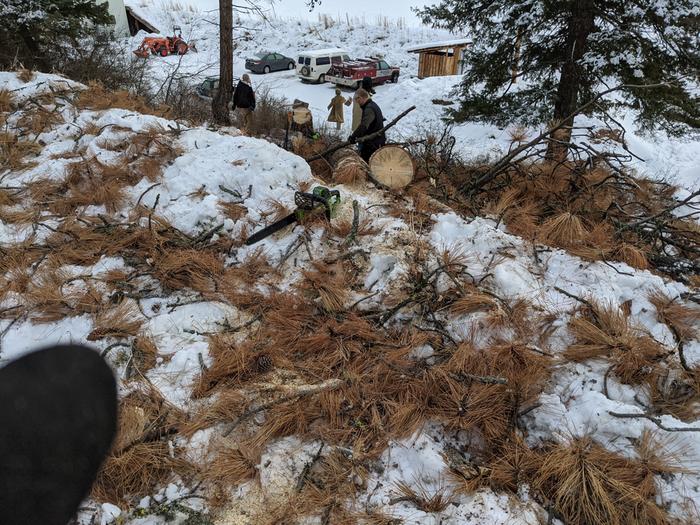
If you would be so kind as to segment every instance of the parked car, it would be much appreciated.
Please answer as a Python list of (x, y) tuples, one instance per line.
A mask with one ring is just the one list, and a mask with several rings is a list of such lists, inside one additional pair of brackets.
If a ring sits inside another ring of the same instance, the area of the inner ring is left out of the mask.
[[(207, 78), (197, 87), (196, 92), (198, 97), (204, 100), (211, 101), (215, 97), (217, 92), (219, 88), (219, 76), (211, 76)], [(232, 91), (237, 84), (239, 79), (235, 76), (233, 80)]]
[(300, 54), (296, 66), (297, 75), (302, 81), (322, 83), (326, 81), (326, 76), (333, 65), (339, 64), (350, 59), (348, 52), (342, 49), (334, 48), (332, 49), (324, 49), (306, 52)]
[(247, 58), (245, 64), (246, 69), (254, 73), (269, 73), (274, 71), (289, 70), (294, 70), (296, 65), (295, 60), (278, 53), (272, 52), (265, 52), (257, 55), (252, 58)]
[(372, 85), (378, 85), (387, 82), (398, 83), (401, 68), (389, 66), (382, 58), (373, 58), (352, 60), (353, 61), (345, 61), (332, 67), (330, 71), (326, 76), (326, 80), (339, 86), (351, 87), (355, 89), (359, 87), (364, 77), (368, 77), (372, 78)]

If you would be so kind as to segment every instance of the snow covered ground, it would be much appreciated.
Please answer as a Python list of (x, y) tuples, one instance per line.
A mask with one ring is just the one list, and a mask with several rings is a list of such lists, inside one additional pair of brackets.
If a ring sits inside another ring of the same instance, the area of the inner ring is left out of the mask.
[[(352, 218), (351, 201), (358, 200), (362, 217), (380, 233), (359, 238), (359, 246), (370, 255), (357, 276), (364, 286), (350, 295), (348, 305), (377, 292), (358, 307), (361, 311), (380, 307), (398, 290), (404, 290), (415, 262), (409, 247), (425, 243), (434, 259), (445, 249), (465, 253), (469, 272), (476, 280), (486, 278), (490, 292), (511, 302), (521, 298), (543, 311), (559, 314), (548, 350), (558, 357), (572, 341), (566, 325), (578, 303), (560, 291), (628, 309), (632, 321), (673, 352), (674, 336), (659, 319), (646, 294), (660, 289), (673, 299), (688, 291), (687, 286), (620, 263), (587, 262), (560, 250), (539, 251), (489, 218), (464, 219), (447, 210), (434, 210), (427, 231), (419, 231), (409, 218), (395, 218), (384, 211), (397, 203), (395, 197), (369, 184), (357, 186), (339, 186), (344, 202), (339, 220)], [(238, 238), (266, 223), (272, 200), (292, 208), (294, 190), (304, 184), (317, 185), (305, 160), (262, 140), (241, 136), (236, 132), (191, 128), (170, 136), (179, 154), (165, 168), (157, 188), (146, 178), (128, 188), (125, 201), (111, 214), (102, 205), (81, 208), (82, 219), (103, 215), (116, 222), (127, 221), (137, 204), (150, 208), (192, 238), (219, 225), (224, 226), (211, 240)], [(247, 20), (248, 36), (238, 41), (234, 74), (242, 74), (245, 56), (259, 50), (274, 50), (293, 56), (302, 50), (340, 44), (357, 57), (381, 51), (389, 62), (402, 68), (401, 82), (378, 87), (376, 99), (389, 118), (415, 103), (419, 107), (395, 129), (391, 138), (404, 139), (441, 126), (444, 106), (433, 104), (432, 99), (448, 99), (459, 77), (416, 79), (417, 57), (405, 51), (412, 44), (455, 36), (428, 29), (335, 25), (297, 20), (273, 20), (269, 25)], [(443, 512), (424, 512), (405, 501), (394, 501), (396, 481), (433, 491), (447, 483), (449, 469), (442, 454), (448, 434), (439, 424), (430, 424), (411, 438), (391, 443), (370, 475), (357, 507), (382, 511), (409, 524), (533, 525), (546, 522), (546, 511), (530, 498), (525, 487), (517, 497), (482, 489), (467, 496), (459, 494)], [(578, 364), (561, 360), (538, 403), (523, 419), (531, 445), (547, 440), (565, 441), (569, 435), (588, 435), (623, 455), (633, 455), (630, 446), (646, 430), (659, 431), (648, 419), (618, 419), (609, 412), (641, 414), (637, 389), (605, 377), (607, 363), (593, 360)], [(222, 300), (187, 303), (194, 295), (183, 291), (142, 299), (138, 306), (142, 329), (157, 344), (159, 361), (145, 376), (172, 404), (186, 411), (199, 407), (190, 394), (203, 365), (212, 364), (207, 333), (249, 321), (245, 314)], [(75, 150), (108, 164), (119, 156), (107, 144), (135, 137), (157, 126), (166, 132), (177, 123), (127, 110), (80, 110), (69, 104), (59, 109), (64, 122), (34, 138), (44, 146), (33, 168), (1, 172), (3, 186), (21, 188), (40, 179), (61, 180)], [(258, 466), (259, 479), (239, 486), (219, 524), (256, 523), (250, 516), (283, 499), (320, 445), (290, 436), (268, 445)], [(631, 149), (647, 161), (635, 164), (639, 171), (695, 188), (700, 178), (700, 142), (637, 134), (629, 117), (623, 116)], [(308, 251), (298, 250), (292, 260), (284, 257), (301, 229), (286, 229), (253, 247), (240, 246), (223, 255), (225, 268), (235, 268), (260, 246), (273, 266), (281, 262), (278, 290), (287, 292), (300, 278), (299, 268), (310, 268), (312, 255), (318, 260), (338, 253), (338, 242), (328, 239), (320, 226), (309, 226)], [(199, 53), (184, 56), (182, 70), (193, 74), (192, 80), (216, 73), (218, 42), (212, 14), (194, 10), (164, 11), (146, 0), (130, 0), (130, 4), (165, 33), (177, 22), (186, 39), (196, 39)], [(0, 320), (0, 364), (42, 345), (57, 342), (86, 342), (96, 323), (94, 315), (84, 314), (46, 323), (26, 318)], [(660, 501), (680, 517), (687, 508), (700, 505), (699, 432), (685, 432), (672, 435), (690, 472), (662, 479)], [(288, 98), (309, 101), (316, 120), (324, 120), (332, 86), (302, 84), (291, 72), (254, 76), (254, 86)], [(470, 122), (454, 128), (459, 150), (466, 157), (494, 156), (509, 145), (509, 130)], [(17, 103), (39, 94), (81, 87), (55, 76), (41, 75), (25, 84), (12, 73), (0, 73), (0, 89), (11, 90)], [(23, 241), (41, 245), (67, 218), (45, 215), (46, 229), (0, 222), (0, 246), (5, 249)], [(164, 517), (140, 517), (126, 508), (89, 501), (81, 521), (88, 524), (94, 515), (102, 524), (161, 525)], [(133, 271), (128, 258), (117, 253), (88, 266), (68, 265), (60, 269), (67, 277), (87, 276), (99, 280), (112, 270)], [(457, 342), (466, 341), (480, 326), (480, 315), (444, 316), (446, 330)], [(186, 496), (191, 487), (178, 478), (142, 504), (144, 508)], [(198, 432), (191, 440), (176, 439), (196, 457), (220, 428)], [(157, 82), (177, 65), (178, 57), (148, 59)], [(225, 216), (220, 205), (238, 200), (230, 191), (238, 192), (248, 215), (237, 221)], [(127, 392), (127, 362), (115, 352), (108, 355)], [(700, 365), (700, 340), (686, 343), (686, 358)], [(23, 305), (22, 294), (11, 292), (3, 297), (0, 309)], [(662, 415), (668, 427), (691, 428), (699, 425)], [(62, 291), (81, 291), (88, 281), (76, 279)], [(94, 343), (103, 351), (115, 341), (109, 338)], [(397, 321), (411, 320), (411, 309), (399, 313)], [(446, 278), (440, 282), (446, 294), (454, 285)], [(403, 205), (409, 216), (414, 207), (409, 197)], [(414, 353), (429, 359), (431, 351), (421, 348)], [(129, 41), (134, 49), (141, 40), (141, 34)], [(100, 287), (105, 302), (110, 294)]]
[[(388, 26), (353, 20), (349, 23), (341, 17), (324, 22), (311, 13), (307, 18), (271, 18), (267, 24), (257, 19), (239, 20), (242, 28), (235, 31), (237, 48), (234, 52), (234, 76), (241, 76), (245, 71), (245, 58), (261, 51), (275, 51), (294, 58), (300, 51), (338, 46), (347, 49), (353, 58), (382, 54), (391, 65), (401, 67), (401, 78), (398, 84), (379, 85), (375, 99), (389, 120), (415, 103), (419, 109), (401, 121), (390, 136), (398, 142), (424, 134), (426, 130), (442, 131), (445, 106), (433, 104), (432, 100), (455, 101), (454, 89), (459, 85), (460, 77), (439, 77), (417, 80), (418, 56), (407, 51), (420, 43), (452, 40), (466, 36), (423, 27), (405, 27), (390, 19), (386, 21)], [(700, 141), (699, 137), (671, 138), (660, 133), (648, 134), (637, 131), (632, 114), (615, 115), (626, 126), (629, 148), (644, 161), (635, 158), (631, 165), (641, 173), (653, 178), (663, 178), (689, 188), (696, 188), (700, 182)], [(184, 38), (196, 41), (199, 53), (185, 55), (178, 74), (191, 75), (193, 84), (205, 76), (218, 74), (218, 36), (215, 30), (216, 12), (200, 10), (192, 1), (189, 9), (164, 11), (158, 8), (158, 1), (130, 0), (129, 5), (167, 34), (175, 24), (182, 26)], [(309, 102), (316, 122), (324, 122), (328, 114), (327, 105), (335, 93), (331, 84), (315, 85), (302, 83), (293, 72), (284, 71), (263, 75), (253, 75), (253, 85), (258, 90), (267, 90), (290, 101), (297, 99)], [(468, 158), (483, 158), (487, 155), (496, 156), (509, 147), (511, 130), (478, 123), (465, 123), (452, 129), (461, 153)], [(178, 64), (178, 57), (148, 59), (155, 81), (165, 78)], [(129, 40), (130, 48), (134, 49), (141, 43), (142, 33)], [(579, 124), (601, 126), (601, 122), (580, 118)], [(343, 133), (350, 133), (348, 113)], [(539, 130), (529, 130), (534, 134)]]
[[(403, 286), (415, 260), (405, 246), (425, 242), (436, 255), (446, 248), (466, 254), (470, 274), (477, 280), (490, 273), (489, 288), (495, 294), (510, 301), (521, 298), (543, 310), (560, 314), (549, 350), (557, 356), (571, 342), (565, 326), (577, 303), (556, 289), (617, 306), (628, 304), (632, 320), (669, 348), (675, 344), (669, 328), (658, 321), (646, 293), (659, 288), (672, 298), (688, 290), (684, 285), (620, 264), (589, 263), (557, 249), (534, 254), (533, 246), (484, 217), (468, 221), (451, 212), (434, 213), (432, 226), (423, 234), (406, 221), (388, 216), (381, 210), (395, 201), (392, 196), (368, 184), (357, 187), (339, 186), (344, 202), (359, 201), (362, 216), (382, 233), (358, 241), (371, 258), (358, 277), (366, 284), (347, 301), (354, 302), (371, 292), (379, 292), (361, 305), (362, 310), (380, 306), (390, 294)], [(243, 228), (257, 227), (272, 197), (291, 207), (294, 188), (301, 183), (317, 184), (304, 160), (262, 140), (194, 128), (181, 130), (172, 144), (182, 152), (165, 169), (158, 189), (147, 191), (152, 183), (145, 179), (129, 189), (126, 200), (115, 214), (98, 205), (82, 209), (83, 218), (102, 214), (115, 221), (126, 220), (137, 202), (154, 209), (184, 233), (194, 236), (221, 223), (224, 227), (212, 242), (220, 236), (239, 237)], [(422, 512), (406, 501), (394, 502), (396, 481), (434, 490), (444, 484), (449, 472), (441, 452), (446, 435), (439, 425), (430, 425), (410, 439), (392, 443), (380, 459), (380, 465), (370, 476), (359, 506), (384, 511), (408, 524), (532, 525), (546, 519), (544, 510), (524, 493), (517, 498), (482, 489), (468, 496), (459, 496), (441, 513)], [(630, 455), (629, 444), (657, 426), (645, 419), (621, 420), (608, 412), (641, 413), (633, 388), (608, 378), (609, 397), (603, 395), (605, 364), (593, 361), (582, 364), (561, 362), (540, 400), (541, 405), (524, 417), (529, 441), (565, 440), (568, 435), (589, 435), (614, 450)], [(141, 300), (142, 331), (154, 338), (160, 357), (157, 365), (146, 374), (149, 381), (173, 404), (185, 410), (192, 409), (191, 390), (200, 371), (199, 358), (211, 364), (207, 333), (225, 322), (236, 326), (246, 319), (235, 307), (215, 300), (168, 308), (190, 298), (186, 292)], [(126, 110), (81, 111), (67, 104), (60, 111), (66, 122), (36, 137), (45, 146), (32, 169), (3, 173), (3, 185), (19, 187), (42, 178), (59, 179), (70, 161), (61, 157), (77, 148), (105, 163), (114, 160), (116, 153), (104, 144), (137, 135), (156, 125), (165, 130), (176, 123)], [(251, 523), (251, 511), (276, 493), (281, 499), (319, 446), (293, 437), (277, 441), (266, 450), (259, 466), (260, 482), (242, 484), (220, 524)], [(27, 319), (0, 321), (3, 334), (0, 358), (3, 363), (40, 345), (56, 342), (85, 342), (95, 325), (94, 317), (87, 314), (44, 323)], [(661, 500), (679, 514), (689, 504), (700, 505), (700, 476), (694, 468), (700, 453), (700, 434), (689, 432), (674, 436), (686, 452), (684, 458), (692, 472), (664, 480)], [(298, 267), (309, 267), (311, 254), (321, 258), (338, 250), (336, 244), (323, 237), (320, 227), (311, 226), (308, 255), (302, 250), (281, 265), (283, 291), (299, 278)], [(20, 100), (67, 85), (65, 80), (42, 74), (29, 83), (21, 83), (13, 73), (0, 73), (0, 89), (10, 89)], [(65, 219), (46, 216), (46, 228), (34, 231), (30, 225), (1, 224), (0, 241), (5, 248), (25, 239), (40, 245)], [(160, 524), (164, 518), (153, 516), (140, 518), (114, 506), (91, 502), (83, 517), (101, 516), (101, 523)], [(109, 270), (131, 271), (126, 258), (112, 255), (91, 266), (65, 266), (65, 275), (103, 277)], [(259, 244), (271, 262), (281, 260), (296, 236), (289, 228)], [(446, 328), (456, 341), (467, 340), (479, 324), (479, 316), (446, 317)], [(239, 192), (249, 216), (236, 222), (224, 216), (219, 205), (235, 199), (222, 187)], [(426, 84), (409, 78), (379, 94), (387, 102), (395, 89), (410, 87), (427, 91), (429, 85), (449, 86), (450, 79), (435, 79)], [(177, 480), (154, 496), (153, 503), (174, 500), (187, 494), (188, 487)], [(179, 443), (200, 454), (215, 429), (197, 433), (192, 440)], [(226, 257), (226, 267), (236, 267), (254, 248), (240, 246)], [(700, 341), (688, 343), (686, 351), (692, 362), (700, 362)], [(2, 309), (22, 304), (21, 294), (11, 293), (2, 300)], [(666, 415), (662, 419), (667, 426), (685, 428), (697, 426)], [(111, 361), (122, 380), (126, 373), (125, 362), (114, 357)], [(341, 219), (353, 215), (348, 203), (341, 209)], [(89, 127), (100, 130), (99, 137), (81, 132)], [(112, 342), (110, 338), (96, 343), (102, 351)], [(397, 319), (410, 320), (412, 313), (407, 309)], [(428, 119), (432, 113), (422, 110), (416, 114)], [(80, 279), (69, 286), (81, 289)], [(454, 285), (445, 279), (445, 291)], [(246, 197), (248, 185), (253, 184), (253, 191)]]

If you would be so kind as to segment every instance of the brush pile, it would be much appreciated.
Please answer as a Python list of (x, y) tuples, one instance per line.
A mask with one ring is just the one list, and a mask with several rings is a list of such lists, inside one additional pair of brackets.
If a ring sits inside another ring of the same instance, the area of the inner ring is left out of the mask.
[[(428, 193), (468, 215), (485, 215), (494, 218), (497, 225), (504, 224), (510, 232), (530, 241), (563, 249), (588, 261), (621, 262), (638, 269), (652, 269), (687, 284), (696, 284), (699, 272), (700, 232), (697, 221), (700, 216), (700, 192), (680, 189), (664, 181), (637, 176), (627, 166), (632, 158), (624, 138), (624, 129), (602, 129), (593, 131), (585, 128), (589, 136), (580, 133), (567, 144), (570, 158), (551, 157), (547, 151), (548, 137), (542, 135), (542, 141), (522, 150), (527, 135), (523, 129), (512, 130), (509, 154), (492, 165), (467, 165), (453, 152), (454, 140), (447, 131), (441, 138), (429, 137), (425, 143), (413, 147), (413, 153), (419, 160), (421, 174), (425, 179), (421, 186)], [(611, 151), (596, 150), (584, 140), (607, 146)]]
[[(26, 82), (5, 72), (0, 109), (13, 159), (0, 167), (1, 360), (56, 338), (91, 342), (113, 366), (121, 387), (119, 435), (80, 518), (87, 521), (100, 515), (102, 502), (120, 506), (122, 523), (143, 523), (144, 517), (223, 523), (446, 523), (521, 524), (558, 519), (570, 524), (693, 523), (690, 507), (700, 501), (689, 488), (700, 482), (693, 460), (700, 452), (697, 423), (700, 389), (697, 293), (686, 267), (673, 282), (655, 247), (644, 226), (619, 231), (620, 211), (670, 222), (671, 189), (630, 178), (625, 186), (600, 167), (573, 175), (575, 166), (558, 166), (555, 177), (538, 166), (500, 176), (474, 202), (507, 224), (512, 236), (482, 217), (466, 220), (417, 188), (400, 197), (377, 189), (355, 176), (339, 188), (346, 203), (331, 223), (320, 217), (278, 232), (252, 248), (243, 244), (249, 233), (291, 212), (295, 188), (304, 191), (320, 183), (303, 160), (261, 140), (220, 134), (137, 112), (142, 104), (123, 95), (75, 85), (59, 91), (56, 77), (39, 76)], [(678, 223), (677, 253), (689, 257), (693, 234), (686, 218)], [(646, 266), (664, 271), (664, 277), (640, 270)], [(564, 248), (554, 251), (532, 241)]]

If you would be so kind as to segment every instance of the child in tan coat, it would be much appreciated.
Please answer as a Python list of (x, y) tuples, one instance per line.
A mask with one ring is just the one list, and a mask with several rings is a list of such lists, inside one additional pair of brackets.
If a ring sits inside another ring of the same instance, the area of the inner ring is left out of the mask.
[(331, 101), (328, 106), (330, 113), (327, 119), (330, 122), (336, 122), (336, 129), (340, 130), (342, 125), (344, 122), (344, 105), (348, 105), (348, 101), (341, 94), (340, 88), (335, 90), (336, 95)]

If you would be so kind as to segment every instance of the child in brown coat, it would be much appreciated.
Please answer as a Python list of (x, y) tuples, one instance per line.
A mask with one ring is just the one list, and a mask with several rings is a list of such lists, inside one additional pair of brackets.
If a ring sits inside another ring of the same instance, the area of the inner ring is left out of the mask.
[(340, 88), (335, 90), (336, 95), (331, 101), (328, 107), (330, 113), (327, 120), (330, 122), (336, 122), (336, 129), (340, 130), (342, 125), (344, 122), (344, 110), (343, 106), (347, 105), (347, 101), (341, 94)]

